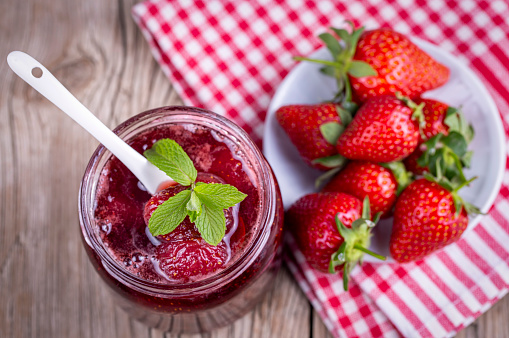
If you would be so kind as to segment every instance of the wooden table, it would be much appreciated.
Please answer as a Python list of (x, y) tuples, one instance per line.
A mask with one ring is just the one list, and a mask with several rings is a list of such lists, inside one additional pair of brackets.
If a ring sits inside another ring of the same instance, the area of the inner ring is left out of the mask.
[[(11, 72), (3, 60), (0, 65), (0, 256), (0, 337), (170, 337), (162, 332), (150, 329), (131, 319), (113, 305), (105, 287), (88, 261), (80, 241), (77, 211), (77, 198), (80, 179), (90, 156), (98, 143), (75, 123)], [(108, 126), (113, 127), (139, 112), (158, 106), (180, 104), (180, 99), (150, 54), (147, 43), (131, 19), (130, 10), (136, 1), (89, 0), (85, 1), (53, 0), (27, 0), (10, 2), (3, 0), (0, 6), (0, 55), (4, 61), (11, 50), (25, 51), (37, 58), (80, 100)], [(209, 337), (326, 337), (331, 336), (285, 267), (279, 274), (274, 290), (250, 313), (230, 326), (202, 336)], [(509, 337), (509, 297), (505, 297), (456, 337)]]

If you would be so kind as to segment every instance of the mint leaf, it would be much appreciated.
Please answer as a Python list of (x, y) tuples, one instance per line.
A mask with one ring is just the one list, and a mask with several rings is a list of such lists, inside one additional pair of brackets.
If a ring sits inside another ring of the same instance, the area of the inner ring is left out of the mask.
[(191, 190), (184, 190), (164, 202), (154, 211), (149, 220), (148, 228), (153, 236), (163, 235), (172, 231), (184, 220), (187, 215), (186, 206), (190, 200), (191, 194)]
[(197, 185), (194, 189), (194, 191), (202, 203), (207, 206), (211, 208), (220, 208), (222, 209), (231, 207), (240, 202), (244, 199), (247, 195), (241, 192), (233, 186), (226, 184), (208, 183), (210, 184), (203, 184)]
[(199, 215), (200, 214), (202, 209), (201, 206), (201, 202), (199, 198), (196, 193), (192, 190), (190, 197), (190, 198), (186, 206), (187, 212), (188, 216), (189, 214), (190, 221), (194, 223), (196, 219)]
[(184, 186), (189, 186), (196, 180), (197, 172), (191, 160), (179, 144), (173, 140), (169, 139), (163, 139), (156, 142), (151, 149), (146, 150), (144, 153), (145, 157), (152, 163), (168, 175), (175, 181)]
[(212, 245), (217, 246), (224, 236), (226, 231), (226, 221), (223, 209), (219, 208), (210, 207), (203, 204), (201, 213), (194, 222), (204, 240), (208, 243)]
[(319, 126), (319, 131), (320, 129), (321, 134), (328, 143), (332, 145), (336, 145), (338, 139), (344, 130), (344, 126), (336, 122), (328, 122)]

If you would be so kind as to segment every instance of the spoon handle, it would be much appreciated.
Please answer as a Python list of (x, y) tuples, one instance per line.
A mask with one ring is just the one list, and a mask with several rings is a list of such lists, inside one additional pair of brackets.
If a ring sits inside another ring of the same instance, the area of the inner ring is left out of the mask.
[[(141, 182), (150, 194), (155, 194), (160, 184), (171, 179), (163, 172), (153, 165), (144, 157), (116, 135), (107, 127), (80, 102), (39, 62), (27, 54), (19, 51), (13, 51), (8, 55), (7, 60), (10, 67), (15, 73), (36, 90), (59, 108), (85, 129), (117, 157)], [(35, 74), (38, 68), (42, 71), (42, 75)]]

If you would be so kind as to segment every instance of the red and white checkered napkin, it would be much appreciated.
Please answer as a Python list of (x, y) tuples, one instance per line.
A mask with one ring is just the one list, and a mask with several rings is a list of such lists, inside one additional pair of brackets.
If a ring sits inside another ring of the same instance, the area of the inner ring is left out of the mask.
[[(400, 0), (336, 1), (269, 0), (244, 2), (231, 0), (213, 1), (168, 0), (143, 2), (133, 7), (133, 16), (149, 43), (156, 59), (186, 104), (203, 107), (230, 117), (247, 131), (256, 141), (261, 142), (264, 118), (273, 93), (283, 78), (295, 64), (291, 56), (309, 54), (321, 45), (316, 36), (330, 26), (341, 26), (345, 19), (370, 27), (389, 26), (403, 33), (431, 41), (457, 56), (477, 73), (493, 96), (500, 112), (509, 112), (509, 39), (508, 5), (505, 0), (435, 1)], [(509, 287), (509, 186), (509, 170), (505, 176), (501, 191), (489, 215), (458, 242), (418, 263), (404, 264), (366, 264), (354, 270), (350, 292), (342, 292), (342, 282), (337, 276), (322, 274), (310, 269), (290, 238), (289, 245), (292, 249), (287, 261), (292, 272), (332, 333), (338, 337), (357, 337), (402, 336), (409, 337), (450, 336), (471, 322), (507, 292)], [(509, 133), (509, 121), (504, 121), (504, 129)]]

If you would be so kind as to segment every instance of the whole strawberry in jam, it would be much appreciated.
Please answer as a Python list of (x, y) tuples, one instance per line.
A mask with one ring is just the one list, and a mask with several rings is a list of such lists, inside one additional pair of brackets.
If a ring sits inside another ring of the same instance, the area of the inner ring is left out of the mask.
[(190, 281), (191, 276), (195, 280), (200, 277), (204, 277), (213, 273), (225, 266), (229, 258), (228, 249), (223, 241), (215, 247), (205, 242), (200, 236), (196, 238), (174, 240), (170, 242), (165, 242), (157, 247), (155, 257), (159, 268), (164, 275), (170, 280), (184, 283)]
[(373, 214), (381, 213), (382, 218), (389, 217), (397, 197), (404, 187), (409, 184), (410, 178), (403, 165), (399, 162), (394, 162), (386, 165), (387, 167), (381, 165), (373, 162), (363, 161), (351, 161), (323, 187), (322, 192), (343, 192), (349, 194), (362, 200), (367, 196), (369, 198), (371, 210)]
[(299, 152), (304, 161), (309, 165), (321, 170), (325, 170), (338, 165), (339, 158), (335, 146), (337, 139), (346, 125), (351, 119), (351, 114), (336, 103), (323, 103), (315, 105), (289, 105), (281, 107), (276, 111), (276, 119), (288, 136)]
[(409, 155), (416, 149), (419, 139), (419, 124), (422, 114), (421, 107), (407, 99), (390, 96), (380, 96), (368, 100), (357, 112), (352, 121), (338, 139), (336, 147), (340, 155), (353, 160), (363, 160), (377, 162), (391, 162), (401, 160)]
[(353, 60), (365, 62), (371, 66), (377, 74), (373, 76), (359, 77), (349, 75), (354, 98), (362, 103), (373, 97), (399, 92), (406, 97), (414, 98), (429, 90), (439, 87), (448, 81), (450, 74), (449, 69), (435, 60), (404, 35), (387, 28), (382, 28), (364, 32), (359, 38)]
[(412, 182), (402, 193), (395, 204), (393, 228), (390, 243), (390, 251), (393, 258), (399, 262), (407, 262), (420, 259), (441, 248), (458, 240), (467, 227), (468, 223), (467, 209), (471, 213), (479, 213), (478, 209), (460, 199), (457, 193), (460, 187), (451, 191), (434, 182), (423, 178)]
[[(158, 267), (163, 274), (171, 281), (188, 282), (191, 276), (195, 279), (215, 272), (225, 266), (230, 258), (232, 248), (240, 245), (245, 233), (244, 223), (233, 208), (224, 209), (226, 221), (226, 236), (228, 243), (222, 241), (216, 246), (209, 244), (204, 240), (195, 224), (191, 222), (189, 217), (185, 217), (183, 221), (172, 231), (166, 234), (155, 236), (162, 242), (157, 247), (155, 256)], [(162, 204), (170, 198), (189, 188), (177, 184), (168, 187), (152, 196), (145, 206), (144, 213), (144, 219), (147, 226), (154, 211)], [(204, 183), (224, 183), (222, 179), (215, 175), (207, 173), (198, 173), (196, 181)]]
[(348, 285), (348, 275), (355, 265), (361, 261), (365, 252), (382, 259), (384, 258), (371, 252), (367, 249), (370, 243), (370, 231), (378, 219), (370, 221), (369, 201), (365, 199), (364, 203), (355, 197), (344, 193), (314, 193), (302, 197), (293, 204), (286, 214), (286, 224), (294, 236), (299, 247), (309, 264), (314, 268), (321, 271), (333, 273), (342, 270), (345, 291)]

